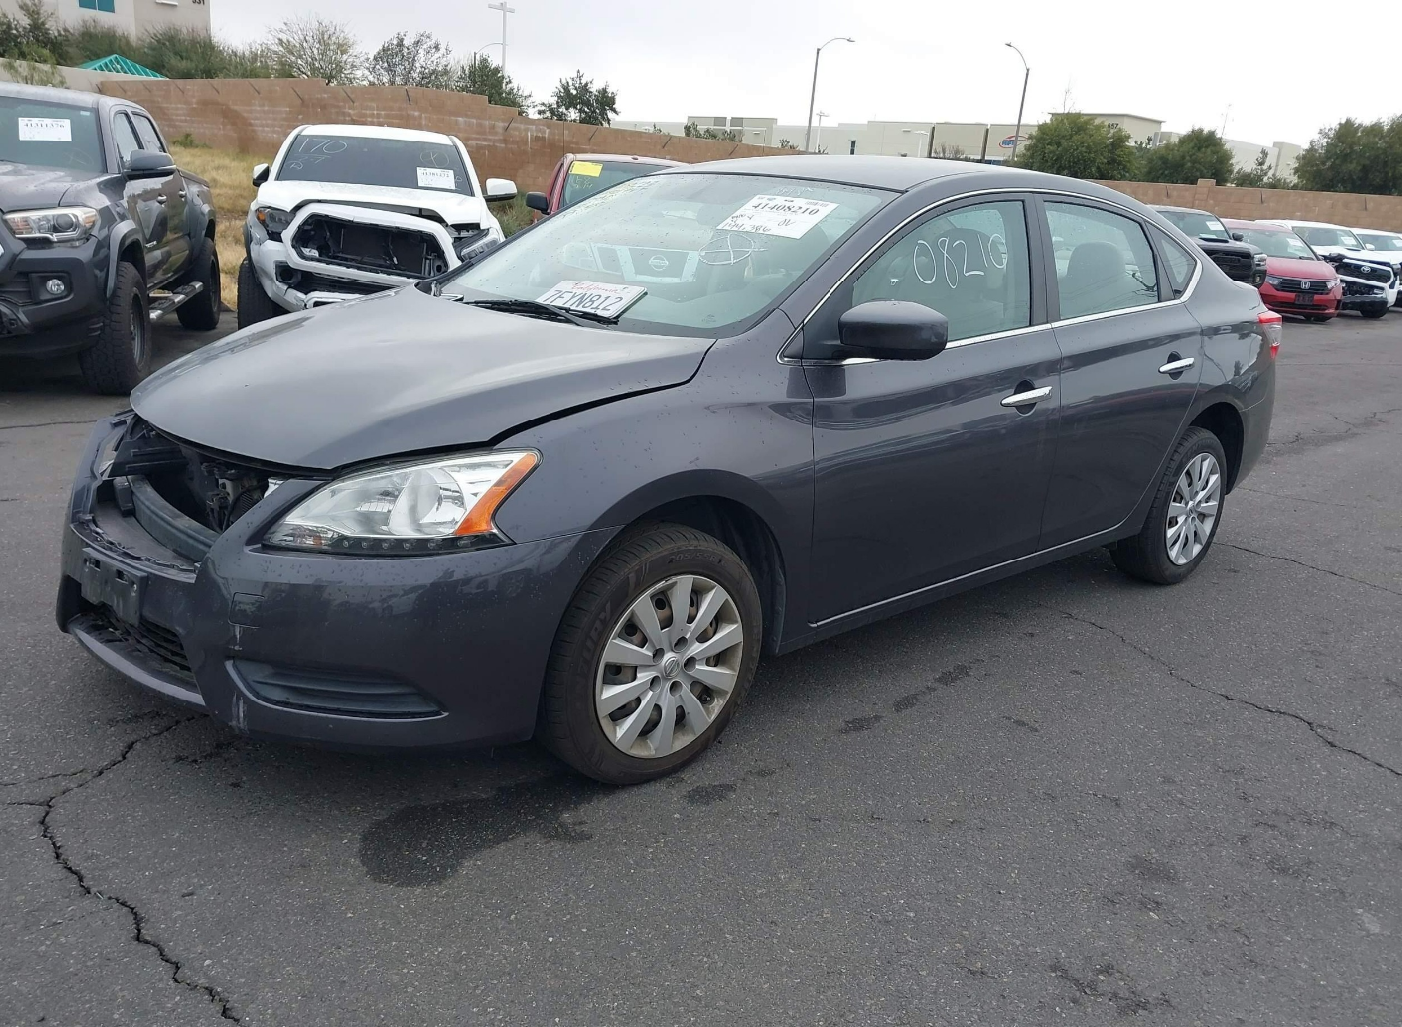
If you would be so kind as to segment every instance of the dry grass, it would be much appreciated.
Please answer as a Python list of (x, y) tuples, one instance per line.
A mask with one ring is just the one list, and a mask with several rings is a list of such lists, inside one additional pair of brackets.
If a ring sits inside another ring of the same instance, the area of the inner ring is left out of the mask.
[(209, 181), (217, 214), (216, 243), (220, 257), (223, 301), (230, 306), (236, 305), (238, 268), (244, 256), (243, 226), (256, 191), (251, 182), (252, 167), (257, 163), (271, 160), (272, 155), (251, 155), (203, 147), (188, 147), (172, 144), (171, 151), (179, 166)]

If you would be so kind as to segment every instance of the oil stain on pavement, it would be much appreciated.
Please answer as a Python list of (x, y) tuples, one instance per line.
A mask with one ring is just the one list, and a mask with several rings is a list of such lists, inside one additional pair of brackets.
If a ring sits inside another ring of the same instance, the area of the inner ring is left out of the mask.
[(405, 807), (371, 824), (361, 835), (359, 857), (370, 878), (379, 883), (405, 887), (419, 887), (440, 883), (452, 876), (468, 858), (519, 837), (533, 834), (547, 840), (569, 843), (586, 842), (593, 836), (586, 830), (566, 820), (566, 815), (614, 789), (579, 777), (561, 775), (501, 786), (488, 794), (463, 800)]

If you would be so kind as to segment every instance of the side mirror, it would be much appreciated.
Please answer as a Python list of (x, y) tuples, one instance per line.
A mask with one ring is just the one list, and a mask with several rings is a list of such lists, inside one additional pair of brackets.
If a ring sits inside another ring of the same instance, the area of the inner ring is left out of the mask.
[(126, 173), (129, 177), (141, 177), (154, 176), (172, 173), (176, 170), (175, 162), (171, 155), (162, 151), (141, 149), (132, 150), (127, 162)]
[(549, 198), (545, 193), (534, 191), (526, 193), (525, 201), (528, 208), (545, 214), (549, 214)]
[(1240, 231), (1231, 231), (1231, 237), (1234, 241), (1241, 242), (1245, 241), (1244, 233)]
[(485, 197), (488, 202), (508, 201), (516, 198), (518, 191), (516, 185), (512, 180), (497, 178), (488, 178), (485, 183)]
[(253, 169), (251, 181), (254, 187), (259, 187), (269, 180), (270, 173), (270, 165), (266, 163), (259, 163)]
[(842, 314), (839, 320), (839, 337), (846, 356), (894, 360), (924, 360), (938, 355), (947, 346), (949, 335), (949, 321), (943, 314), (923, 304), (909, 301), (889, 300), (875, 300), (857, 305)]

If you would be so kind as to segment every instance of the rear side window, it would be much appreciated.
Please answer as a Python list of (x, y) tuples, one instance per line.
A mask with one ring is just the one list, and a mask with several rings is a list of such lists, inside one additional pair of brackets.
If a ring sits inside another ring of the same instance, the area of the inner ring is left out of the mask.
[(885, 249), (854, 283), (852, 305), (874, 300), (903, 300), (921, 303), (944, 314), (950, 320), (950, 341), (1026, 327), (1030, 324), (1030, 266), (1024, 210), (1021, 201), (1002, 201), (966, 207), (932, 216), (917, 224)]
[(1066, 203), (1046, 203), (1045, 208), (1054, 250), (1060, 314), (1063, 319), (1138, 307), (1159, 302), (1158, 285), (1151, 247), (1143, 229), (1136, 220), (1100, 208)]
[(1182, 246), (1165, 234), (1155, 232), (1165, 266), (1165, 271), (1175, 299), (1183, 295), (1192, 278), (1197, 262)]

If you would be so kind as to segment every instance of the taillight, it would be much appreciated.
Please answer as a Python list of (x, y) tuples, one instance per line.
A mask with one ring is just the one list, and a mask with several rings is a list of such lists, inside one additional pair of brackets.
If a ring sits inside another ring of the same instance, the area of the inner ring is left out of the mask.
[(1275, 358), (1277, 356), (1281, 340), (1283, 319), (1281, 314), (1273, 311), (1266, 311), (1258, 314), (1257, 321), (1263, 337), (1269, 344), (1271, 357)]

